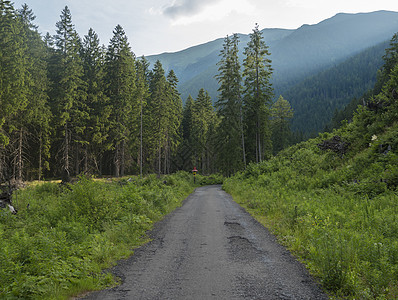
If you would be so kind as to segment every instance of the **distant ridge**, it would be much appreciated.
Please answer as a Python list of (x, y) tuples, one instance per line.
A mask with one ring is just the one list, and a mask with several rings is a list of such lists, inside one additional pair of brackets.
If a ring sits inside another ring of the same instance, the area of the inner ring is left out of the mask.
[[(294, 30), (289, 29), (267, 28), (262, 30), (265, 42), (270, 48), (272, 64), (274, 71), (272, 80), (276, 96), (283, 94), (292, 87), (307, 77), (335, 66), (343, 62), (354, 55), (369, 48), (391, 39), (394, 33), (398, 32), (398, 12), (386, 11), (378, 11), (367, 13), (340, 13), (313, 25), (304, 25)], [(200, 88), (208, 90), (212, 99), (216, 102), (218, 85), (213, 76), (218, 73), (216, 64), (219, 60), (219, 54), (222, 47), (224, 37), (174, 53), (166, 53), (147, 57), (152, 65), (159, 58), (166, 71), (173, 69), (180, 80), (178, 87), (184, 102), (190, 93), (195, 98)], [(240, 54), (243, 61), (243, 50), (249, 38), (248, 34), (240, 34)]]

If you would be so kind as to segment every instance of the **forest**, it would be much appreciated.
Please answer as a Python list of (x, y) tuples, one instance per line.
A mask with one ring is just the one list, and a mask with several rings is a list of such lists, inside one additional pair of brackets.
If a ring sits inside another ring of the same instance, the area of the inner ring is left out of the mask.
[[(159, 60), (151, 67), (145, 57), (135, 57), (122, 26), (117, 25), (107, 46), (101, 44), (93, 28), (81, 39), (75, 29), (68, 6), (61, 13), (54, 36), (39, 34), (34, 15), (27, 5), (15, 9), (10, 1), (0, 0), (0, 183), (60, 178), (66, 183), (75, 178), (75, 184), (42, 183), (14, 191), (11, 202), (19, 212), (15, 215), (6, 209), (0, 211), (0, 298), (65, 299), (85, 291), (105, 288), (117, 284), (117, 278), (103, 271), (121, 258), (131, 255), (135, 248), (147, 241), (145, 232), (182, 202), (198, 185), (223, 183), (223, 189), (278, 237), (279, 241), (301, 260), (332, 297), (348, 299), (396, 299), (398, 295), (397, 193), (398, 179), (398, 114), (398, 34), (394, 35), (381, 58), (376, 57), (380, 47), (368, 50), (374, 66), (384, 63), (375, 74), (362, 74), (365, 78), (376, 77), (376, 84), (364, 93), (353, 87), (342, 89), (344, 78), (327, 91), (336, 96), (354, 90), (355, 97), (342, 111), (336, 111), (328, 132), (321, 133), (315, 138), (287, 147), (293, 141), (288, 122), (294, 113), (287, 98), (275, 94), (270, 81), (273, 71), (269, 50), (256, 24), (243, 51), (243, 63), (238, 57), (240, 38), (235, 34), (224, 38), (217, 66), (218, 97), (214, 102), (204, 88), (183, 101), (177, 89), (178, 78), (172, 70), (166, 73)], [(352, 77), (362, 70), (361, 57), (354, 57), (341, 66)], [(318, 86), (324, 86), (341, 72), (337, 68), (321, 74)], [(194, 185), (190, 171), (195, 166), (200, 170)], [(303, 94), (311, 84), (303, 81)]]
[(203, 174), (218, 172), (229, 174), (241, 169), (250, 161), (258, 162), (283, 148), (287, 143), (289, 133), (288, 120), (292, 115), (289, 103), (283, 98), (272, 108), (272, 88), (269, 81), (272, 71), (268, 48), (257, 25), (244, 52), (245, 58), (242, 67), (237, 58), (239, 39), (237, 35), (227, 36), (220, 51), (219, 72), (216, 78), (220, 86), (219, 91), (220, 96), (214, 105), (206, 90), (200, 89), (195, 99), (190, 96), (183, 102), (177, 89), (178, 79), (172, 69), (166, 74), (159, 60), (151, 67), (145, 57), (137, 58), (132, 51), (123, 27), (117, 25), (107, 46), (101, 44), (96, 33), (92, 28), (82, 39), (76, 32), (68, 6), (64, 8), (56, 25), (56, 34), (41, 36), (34, 22), (35, 16), (26, 4), (20, 9), (15, 9), (10, 1), (1, 1), (1, 28), (0, 147), (0, 177), (2, 182), (11, 180), (40, 180), (44, 178), (61, 178), (65, 181), (80, 174), (123, 176), (127, 174), (167, 174), (180, 170), (190, 170), (196, 165)]

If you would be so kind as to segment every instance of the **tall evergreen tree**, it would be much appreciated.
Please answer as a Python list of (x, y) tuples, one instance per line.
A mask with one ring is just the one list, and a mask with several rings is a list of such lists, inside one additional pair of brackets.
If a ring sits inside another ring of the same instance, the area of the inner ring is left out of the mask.
[(139, 148), (138, 153), (137, 160), (139, 167), (141, 178), (143, 174), (144, 152), (144, 148), (143, 150), (144, 142), (144, 126), (143, 121), (144, 123), (143, 116), (145, 107), (146, 107), (149, 95), (149, 81), (148, 83), (149, 75), (149, 63), (147, 59), (143, 56), (136, 61), (136, 87), (137, 91), (136, 96), (139, 103)]
[(28, 85), (27, 82), (29, 78), (26, 71), (27, 67), (26, 48), (23, 37), (22, 25), (20, 21), (16, 16), (16, 12), (11, 2), (6, 0), (0, 0), (0, 94), (0, 180), (5, 177), (10, 178), (11, 174), (10, 166), (11, 162), (7, 161), (7, 151), (6, 147), (10, 141), (10, 133), (17, 129), (14, 125), (12, 120), (18, 113), (26, 108), (27, 104)]
[(245, 164), (245, 146), (243, 134), (242, 114), (241, 85), (242, 78), (240, 72), (240, 65), (238, 55), (238, 49), (239, 37), (235, 33), (232, 38), (228, 36), (224, 39), (223, 49), (220, 54), (221, 58), (218, 64), (218, 68), (219, 74), (215, 76), (220, 85), (219, 90), (219, 96), (216, 105), (221, 121), (219, 129), (219, 149), (218, 147), (220, 168), (225, 174), (229, 175), (243, 168)]
[(194, 153), (195, 148), (192, 136), (192, 109), (194, 104), (194, 100), (190, 94), (187, 99), (183, 108), (181, 126), (180, 130), (181, 134), (182, 140), (181, 144), (179, 145), (178, 154), (178, 164), (179, 168), (185, 170), (190, 171), (195, 164)]
[(394, 68), (398, 62), (398, 33), (395, 33), (390, 41), (390, 47), (385, 50), (385, 54), (383, 57), (385, 63), (381, 69), (378, 74), (377, 82), (374, 89), (374, 94), (378, 94), (381, 92), (382, 88), (386, 82), (390, 79), (390, 75)]
[(106, 55), (106, 71), (107, 93), (110, 100), (112, 111), (110, 116), (111, 124), (111, 136), (114, 152), (113, 156), (114, 176), (124, 176), (126, 165), (126, 160), (128, 156), (128, 147), (131, 135), (137, 135), (139, 121), (138, 104), (135, 98), (136, 87), (135, 82), (136, 78), (135, 61), (135, 56), (132, 52), (126, 35), (122, 27), (118, 24), (113, 32), (113, 36), (108, 47)]
[[(80, 54), (81, 44), (79, 37), (72, 22), (71, 12), (67, 6), (61, 11), (60, 20), (56, 24), (57, 29), (54, 37), (55, 47), (55, 67), (51, 73), (52, 87), (51, 96), (52, 98), (55, 126), (62, 137), (62, 141), (58, 148), (61, 155), (61, 168), (65, 181), (73, 171), (72, 159), (73, 141), (79, 142), (84, 128), (84, 123), (80, 121), (87, 119), (87, 114), (81, 107), (84, 96), (83, 68)], [(75, 163), (79, 158), (75, 157)]]
[(17, 152), (17, 171), (15, 175), (17, 180), (22, 180), (22, 175), (24, 158), (27, 157), (26, 161), (31, 163), (30, 169), (35, 171), (31, 172), (33, 178), (40, 180), (44, 169), (49, 169), (50, 133), (50, 122), (52, 117), (48, 102), (48, 97), (47, 93), (49, 83), (47, 77), (46, 51), (45, 44), (37, 30), (38, 27), (33, 23), (35, 17), (31, 9), (25, 4), (18, 11), (18, 17), (22, 25), (22, 31), (26, 48), (26, 55), (27, 67), (26, 72), (29, 78), (27, 82), (28, 88), (27, 100), (27, 105), (25, 109), (20, 111), (17, 117), (18, 121), (18, 127), (16, 139), (18, 143)]
[(216, 116), (211, 99), (207, 91), (202, 88), (199, 92), (197, 98), (192, 106), (192, 115), (191, 122), (193, 146), (195, 153), (195, 165), (199, 167), (202, 173), (210, 173), (211, 171), (210, 162), (213, 161), (214, 154), (211, 143), (212, 134), (216, 121)]
[(101, 173), (102, 158), (105, 151), (110, 150), (110, 145), (108, 140), (109, 130), (109, 117), (111, 113), (111, 109), (109, 105), (109, 99), (105, 93), (105, 83), (104, 58), (105, 54), (100, 44), (98, 36), (91, 27), (83, 40), (81, 53), (84, 70), (84, 75), (83, 79), (87, 87), (87, 93), (85, 109), (88, 115), (84, 137), (83, 166), (84, 173), (91, 172)]
[(277, 101), (273, 104), (271, 109), (272, 123), (272, 138), (273, 150), (274, 154), (287, 147), (288, 141), (291, 134), (289, 126), (289, 121), (293, 116), (293, 109), (291, 108), (290, 103), (281, 96), (280, 96)]
[(182, 102), (180, 95), (177, 89), (178, 79), (173, 70), (170, 70), (167, 76), (168, 90), (167, 96), (168, 108), (168, 122), (166, 134), (165, 154), (164, 173), (168, 174), (170, 173), (171, 163), (176, 154), (176, 152), (181, 141), (180, 127), (182, 120), (182, 113), (183, 109)]
[(271, 86), (270, 79), (272, 73), (271, 62), (269, 58), (270, 54), (266, 45), (263, 39), (262, 33), (258, 29), (257, 23), (254, 29), (250, 36), (250, 40), (245, 48), (244, 53), (245, 57), (243, 65), (244, 69), (243, 73), (245, 86), (244, 95), (245, 126), (246, 130), (248, 154), (249, 160), (259, 162), (266, 156), (271, 154), (271, 133), (269, 120), (270, 116), (269, 110), (273, 94)]
[(162, 172), (162, 157), (165, 144), (167, 140), (167, 129), (169, 121), (168, 118), (169, 107), (168, 98), (168, 84), (163, 67), (159, 60), (155, 64), (150, 75), (150, 95), (148, 102), (146, 113), (146, 124), (148, 141), (147, 145), (149, 154), (148, 159), (154, 163), (154, 169), (157, 170), (159, 176)]

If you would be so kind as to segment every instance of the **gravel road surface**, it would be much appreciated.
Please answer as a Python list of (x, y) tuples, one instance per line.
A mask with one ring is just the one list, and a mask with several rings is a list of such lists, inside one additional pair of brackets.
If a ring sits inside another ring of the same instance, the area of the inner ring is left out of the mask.
[(152, 241), (136, 250), (134, 255), (128, 259), (120, 261), (111, 271), (122, 280), (122, 284), (114, 288), (89, 294), (85, 299), (203, 299), (328, 299), (301, 264), (294, 259), (288, 251), (277, 243), (275, 237), (232, 200), (231, 196), (224, 192), (220, 186), (208, 186), (199, 188), (185, 200), (183, 205), (156, 225), (150, 234)]

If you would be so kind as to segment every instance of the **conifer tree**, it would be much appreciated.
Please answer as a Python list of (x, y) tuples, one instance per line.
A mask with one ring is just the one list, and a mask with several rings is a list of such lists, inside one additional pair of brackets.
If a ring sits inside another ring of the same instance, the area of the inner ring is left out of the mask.
[[(28, 87), (27, 82), (29, 78), (27, 76), (26, 53), (27, 49), (23, 39), (22, 25), (20, 21), (16, 16), (16, 12), (11, 2), (6, 0), (0, 0), (0, 94), (0, 179), (8, 178), (9, 180), (11, 176), (10, 167), (11, 162), (7, 161), (8, 156), (6, 152), (11, 150), (6, 148), (10, 141), (10, 135), (16, 128), (13, 120), (19, 112), (26, 108), (27, 102)], [(14, 166), (16, 157), (14, 152)]]
[(18, 132), (16, 140), (18, 141), (18, 153), (16, 179), (22, 181), (22, 175), (24, 158), (27, 157), (27, 161), (31, 163), (30, 169), (34, 170), (33, 174), (35, 179), (40, 180), (44, 169), (49, 169), (50, 141), (50, 123), (52, 116), (47, 99), (48, 83), (47, 74), (46, 51), (45, 44), (37, 30), (38, 27), (33, 23), (35, 17), (31, 9), (25, 4), (18, 11), (18, 17), (22, 25), (22, 32), (26, 49), (27, 73), (29, 80), (26, 81), (28, 88), (27, 100), (27, 105), (25, 109), (20, 111), (18, 117)]
[(136, 97), (139, 104), (139, 143), (137, 143), (139, 146), (137, 160), (139, 167), (141, 178), (143, 174), (144, 152), (144, 127), (143, 120), (144, 116), (143, 116), (145, 108), (146, 107), (149, 95), (149, 84), (148, 80), (149, 76), (149, 63), (147, 59), (143, 56), (136, 61)]
[(154, 169), (157, 170), (159, 176), (162, 172), (162, 152), (167, 139), (167, 129), (169, 121), (168, 118), (169, 105), (168, 100), (168, 84), (163, 67), (159, 60), (155, 64), (150, 75), (150, 96), (148, 100), (146, 115), (146, 123), (148, 142), (149, 159), (154, 163)]
[[(84, 129), (84, 124), (81, 120), (85, 120), (87, 116), (86, 112), (81, 107), (84, 96), (83, 68), (80, 54), (81, 44), (80, 39), (72, 23), (71, 13), (67, 5), (61, 13), (60, 20), (56, 24), (57, 29), (54, 37), (55, 49), (55, 66), (51, 73), (52, 87), (51, 97), (52, 98), (55, 126), (62, 137), (62, 141), (58, 147), (61, 154), (61, 167), (64, 180), (68, 180), (69, 176), (73, 172), (72, 157), (73, 141), (79, 142), (81, 136)], [(75, 163), (79, 158), (75, 157)], [(76, 174), (79, 171), (75, 170)]]
[(289, 121), (293, 116), (293, 110), (290, 105), (290, 103), (281, 96), (279, 96), (278, 100), (273, 104), (271, 109), (272, 123), (272, 138), (273, 150), (274, 154), (285, 148), (287, 145), (290, 134), (291, 134), (289, 126)]
[(212, 161), (213, 156), (213, 150), (211, 147), (211, 137), (216, 120), (216, 116), (211, 99), (207, 91), (202, 88), (199, 92), (197, 98), (192, 106), (192, 115), (191, 122), (193, 146), (195, 150), (195, 165), (199, 167), (202, 171), (202, 173), (210, 173), (210, 161)]
[(385, 55), (383, 57), (384, 60), (384, 64), (378, 74), (378, 78), (374, 89), (374, 94), (379, 94), (382, 90), (382, 88), (386, 83), (389, 79), (391, 73), (398, 62), (398, 33), (395, 33), (390, 41), (389, 49), (388, 47), (385, 51)]
[(270, 55), (268, 48), (264, 42), (262, 34), (258, 28), (258, 23), (250, 35), (250, 40), (245, 48), (244, 53), (245, 57), (243, 65), (244, 69), (243, 73), (245, 86), (244, 95), (244, 107), (245, 123), (247, 142), (248, 156), (250, 161), (260, 162), (263, 158), (270, 154), (271, 148), (271, 133), (269, 120), (270, 116), (269, 110), (273, 93), (271, 87), (270, 78), (272, 73)]
[(180, 132), (181, 132), (182, 141), (179, 146), (178, 153), (178, 164), (179, 168), (185, 170), (190, 171), (195, 164), (194, 153), (195, 148), (193, 140), (192, 131), (192, 108), (194, 104), (194, 100), (190, 94), (187, 99), (183, 108), (181, 124)]
[(218, 64), (219, 68), (219, 73), (216, 77), (220, 85), (219, 90), (219, 96), (216, 105), (220, 117), (219, 136), (219, 149), (218, 147), (220, 168), (225, 174), (229, 175), (241, 169), (245, 166), (245, 146), (243, 133), (242, 114), (241, 84), (242, 78), (240, 72), (240, 65), (238, 55), (238, 49), (239, 37), (235, 33), (231, 39), (228, 35), (224, 40), (223, 48), (220, 53), (221, 59)]
[(168, 123), (166, 133), (165, 155), (164, 174), (170, 174), (171, 161), (175, 156), (179, 145), (181, 141), (180, 127), (182, 119), (182, 110), (183, 110), (181, 97), (177, 89), (178, 79), (173, 70), (170, 70), (167, 76), (168, 90), (167, 96), (168, 108)]
[(113, 32), (113, 36), (108, 47), (106, 55), (106, 72), (107, 94), (110, 100), (111, 110), (110, 121), (111, 119), (111, 133), (110, 138), (112, 142), (114, 151), (113, 155), (114, 173), (115, 176), (124, 176), (126, 165), (126, 160), (128, 156), (128, 147), (131, 135), (137, 135), (138, 131), (138, 104), (134, 96), (136, 89), (135, 82), (136, 78), (135, 65), (135, 57), (131, 50), (126, 34), (121, 26), (118, 24)]
[(100, 44), (98, 36), (91, 27), (83, 40), (81, 54), (83, 63), (84, 73), (83, 79), (86, 84), (87, 90), (86, 105), (85, 105), (88, 115), (87, 124), (84, 137), (83, 168), (83, 173), (94, 172), (101, 173), (101, 163), (104, 152), (110, 149), (110, 145), (108, 141), (109, 129), (109, 118), (111, 111), (108, 98), (105, 94), (104, 65), (104, 58), (105, 54)]

